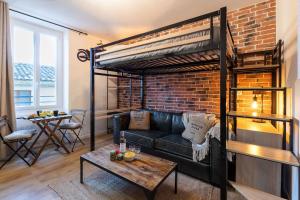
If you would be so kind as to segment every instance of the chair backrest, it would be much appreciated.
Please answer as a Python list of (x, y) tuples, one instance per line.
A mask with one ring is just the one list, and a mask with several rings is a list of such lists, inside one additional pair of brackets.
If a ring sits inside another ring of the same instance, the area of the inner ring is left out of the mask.
[(0, 119), (0, 129), (6, 126), (7, 124), (7, 117), (5, 116), (1, 116)]
[(85, 117), (87, 111), (83, 109), (72, 109), (70, 112), (71, 116), (72, 114), (72, 119), (70, 120), (77, 122), (82, 124), (80, 125), (83, 125)]
[(9, 131), (12, 132), (11, 126), (10, 126), (8, 121), (7, 116), (0, 116), (0, 139), (3, 140), (3, 137), (1, 131), (4, 129), (2, 128), (7, 128), (8, 126)]

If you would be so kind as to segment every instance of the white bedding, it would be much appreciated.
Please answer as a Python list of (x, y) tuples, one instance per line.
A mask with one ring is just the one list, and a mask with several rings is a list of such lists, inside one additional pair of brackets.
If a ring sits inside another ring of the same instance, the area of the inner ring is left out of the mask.
[[(137, 57), (155, 56), (157, 54), (152, 54), (156, 51), (161, 51), (155, 53), (166, 53), (159, 50), (166, 50), (175, 47), (179, 47), (192, 44), (203, 41), (206, 41), (210, 39), (210, 34), (209, 26), (205, 25), (206, 26), (202, 26), (185, 30), (183, 31), (172, 33), (151, 39), (127, 45), (116, 45), (110, 48), (105, 51), (97, 53), (95, 57), (100, 57), (95, 61), (97, 62), (101, 61), (101, 64), (111, 63), (115, 61), (121, 61), (125, 60), (136, 59), (136, 55), (140, 55)], [(172, 52), (166, 52), (171, 53)]]
[(171, 33), (150, 39), (137, 42), (130, 44), (125, 45), (125, 44), (114, 45), (110, 47), (105, 51), (97, 53), (97, 55), (105, 55), (121, 50), (123, 50), (148, 44), (161, 41), (163, 40), (181, 36), (184, 35), (209, 29), (211, 27), (207, 25), (202, 25), (204, 26), (200, 26), (176, 32)]
[[(207, 25), (200, 26), (191, 28), (181, 31), (174, 32), (150, 39), (126, 45), (125, 44), (119, 45), (114, 45), (104, 50), (106, 51), (96, 53), (96, 59), (95, 61), (100, 63), (100, 65), (104, 65), (133, 60), (138, 59), (145, 59), (151, 57), (179, 52), (194, 50), (209, 45), (211, 37), (210, 32), (210, 27), (211, 26)], [(214, 30), (214, 41), (219, 41), (219, 27), (215, 25)], [(231, 54), (231, 49), (228, 49), (228, 53)], [(227, 42), (231, 42), (228, 38), (227, 36)]]

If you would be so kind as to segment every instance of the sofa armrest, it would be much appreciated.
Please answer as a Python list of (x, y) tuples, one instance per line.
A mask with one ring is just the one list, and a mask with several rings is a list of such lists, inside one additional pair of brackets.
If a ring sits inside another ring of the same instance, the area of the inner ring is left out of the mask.
[(210, 165), (211, 178), (211, 182), (216, 185), (220, 185), (221, 177), (221, 171), (220, 169), (225, 166), (222, 166), (221, 157), (222, 156), (221, 151), (221, 145), (220, 141), (215, 138), (210, 138), (209, 147), (210, 157), (210, 161), (211, 167)]
[(115, 144), (119, 144), (120, 135), (120, 131), (123, 130), (128, 130), (129, 125), (130, 121), (130, 112), (126, 112), (128, 113), (123, 113), (114, 115), (113, 118), (113, 140)]

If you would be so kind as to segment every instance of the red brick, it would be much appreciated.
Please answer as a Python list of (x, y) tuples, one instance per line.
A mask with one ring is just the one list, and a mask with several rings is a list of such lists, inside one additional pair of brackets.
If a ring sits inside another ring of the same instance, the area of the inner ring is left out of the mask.
[[(212, 72), (205, 72), (167, 75), (153, 76), (149, 76), (145, 78), (146, 89), (145, 90), (145, 107), (151, 109), (169, 111), (184, 111), (195, 110), (219, 114), (220, 88), (219, 80), (220, 76), (217, 70)], [(228, 12), (228, 18), (235, 43), (238, 48), (239, 52), (244, 52), (256, 50), (263, 50), (273, 48), (276, 43), (276, 0), (267, 0), (267, 1)], [(259, 75), (238, 75), (238, 87), (271, 87), (271, 73), (264, 73)], [(252, 112), (251, 105), (253, 97), (253, 93), (248, 91), (238, 92), (237, 106), (238, 110)], [(192, 27), (210, 23), (206, 20), (197, 22), (187, 26), (184, 26), (138, 39), (141, 41), (182, 30)], [(118, 94), (118, 103), (120, 107), (129, 107), (129, 89), (121, 88)], [(271, 112), (271, 93), (264, 93), (264, 108), (265, 112)], [(140, 90), (137, 89), (133, 91), (132, 106), (140, 106)], [(119, 85), (129, 85), (129, 80), (119, 79)], [(139, 87), (139, 81), (133, 81), (133, 86)], [(261, 104), (259, 97), (258, 104)], [(132, 44), (137, 41), (131, 41)]]

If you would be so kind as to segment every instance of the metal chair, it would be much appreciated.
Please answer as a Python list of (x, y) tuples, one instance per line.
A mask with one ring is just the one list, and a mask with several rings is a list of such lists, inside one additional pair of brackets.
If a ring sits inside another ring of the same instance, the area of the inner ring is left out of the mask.
[[(80, 139), (79, 135), (83, 126), (84, 120), (85, 120), (86, 110), (78, 109), (74, 109), (69, 113), (73, 116), (72, 117), (68, 122), (65, 122), (60, 125), (59, 124), (58, 132), (59, 130), (62, 134), (62, 142), (65, 138), (69, 143), (73, 143), (72, 150), (71, 150), (73, 153), (76, 144), (78, 140), (82, 145), (85, 145), (83, 141)], [(76, 138), (72, 142), (68, 139), (66, 134), (70, 133), (70, 132), (74, 134)]]
[[(0, 138), (3, 143), (10, 149), (11, 149), (13, 153), (10, 156), (0, 167), (1, 170), (16, 154), (19, 158), (21, 158), (28, 166), (32, 166), (31, 165), (25, 158), (26, 156), (22, 156), (19, 152), (24, 147), (26, 151), (26, 155), (30, 152), (35, 158), (35, 155), (30, 149), (26, 147), (26, 143), (31, 140), (34, 135), (36, 134), (36, 130), (33, 129), (29, 130), (22, 130), (12, 131), (12, 129), (7, 118), (7, 116), (4, 116), (0, 117), (0, 130), (2, 130), (7, 127), (10, 132), (11, 133), (3, 137), (0, 131)], [(12, 145), (10, 145), (14, 143), (20, 144), (19, 145), (15, 150)]]

